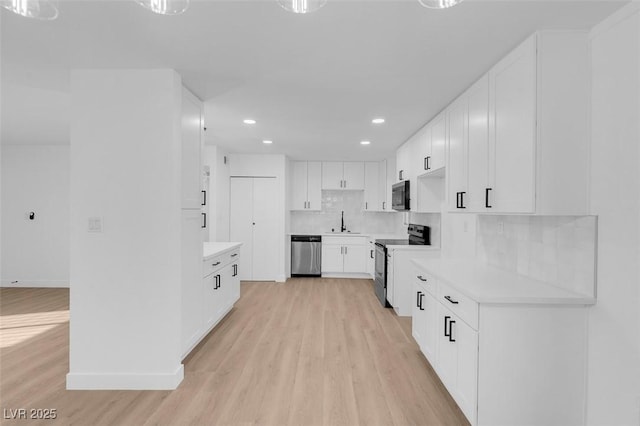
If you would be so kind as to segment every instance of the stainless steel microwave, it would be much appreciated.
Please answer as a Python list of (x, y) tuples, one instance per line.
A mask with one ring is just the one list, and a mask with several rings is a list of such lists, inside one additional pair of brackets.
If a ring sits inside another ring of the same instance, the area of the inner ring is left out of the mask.
[(410, 182), (411, 181), (408, 180), (392, 185), (392, 208), (397, 211), (410, 211)]

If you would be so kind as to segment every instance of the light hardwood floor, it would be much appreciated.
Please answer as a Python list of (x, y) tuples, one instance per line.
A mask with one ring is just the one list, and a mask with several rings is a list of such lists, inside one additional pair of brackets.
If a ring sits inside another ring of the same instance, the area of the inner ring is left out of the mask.
[[(58, 420), (46, 424), (99, 425), (185, 424), (238, 425), (468, 425), (466, 419), (448, 394), (411, 337), (411, 319), (398, 317), (377, 303), (370, 280), (319, 279), (295, 278), (285, 283), (242, 283), (242, 297), (233, 310), (185, 361), (185, 379), (176, 391), (65, 391), (65, 376), (68, 371), (68, 291), (63, 289), (0, 289), (0, 409), (33, 408), (56, 408)], [(15, 424), (28, 424), (24, 419)]]

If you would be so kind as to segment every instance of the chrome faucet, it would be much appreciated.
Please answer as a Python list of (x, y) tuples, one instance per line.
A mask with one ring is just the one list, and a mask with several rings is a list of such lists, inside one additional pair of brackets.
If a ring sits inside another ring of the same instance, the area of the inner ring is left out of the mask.
[(344, 223), (344, 211), (341, 211), (341, 232), (345, 232), (346, 231), (346, 227)]

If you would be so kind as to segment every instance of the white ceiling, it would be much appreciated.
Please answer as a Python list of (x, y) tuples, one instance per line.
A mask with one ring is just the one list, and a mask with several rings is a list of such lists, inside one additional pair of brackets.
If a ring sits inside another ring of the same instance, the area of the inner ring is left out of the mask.
[[(448, 10), (423, 9), (416, 0), (357, 1), (331, 0), (315, 14), (297, 15), (285, 11), (273, 0), (245, 1), (196, 0), (184, 15), (168, 17), (152, 14), (131, 1), (61, 1), (60, 18), (51, 22), (34, 21), (1, 11), (2, 74), (2, 143), (67, 144), (69, 140), (69, 70), (75, 68), (155, 67), (174, 68), (182, 75), (184, 83), (206, 102), (207, 143), (219, 144), (231, 152), (284, 153), (294, 158), (335, 159), (383, 159), (505, 54), (536, 29), (588, 29), (621, 6), (625, 2), (565, 0), (545, 1), (510, 0), (506, 1), (468, 0)], [(371, 125), (371, 119), (380, 115), (388, 120), (384, 125)], [(254, 118), (258, 123), (253, 127), (241, 123), (243, 118)], [(273, 146), (262, 145), (262, 139), (274, 140)], [(360, 140), (371, 140), (371, 146), (362, 147)]]

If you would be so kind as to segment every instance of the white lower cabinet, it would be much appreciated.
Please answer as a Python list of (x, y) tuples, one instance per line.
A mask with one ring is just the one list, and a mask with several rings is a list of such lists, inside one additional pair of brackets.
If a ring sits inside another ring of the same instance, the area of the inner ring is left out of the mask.
[(240, 281), (238, 273), (239, 263), (239, 247), (231, 251), (204, 260), (202, 264), (202, 285), (197, 298), (199, 305), (196, 310), (202, 313), (199, 323), (191, 327), (195, 331), (190, 334), (188, 339), (183, 339), (183, 358), (206, 336), (233, 307), (240, 297)]
[(359, 274), (366, 275), (368, 272), (368, 264), (367, 259), (369, 252), (367, 242), (367, 237), (359, 236), (335, 236), (324, 236), (322, 243), (322, 265), (321, 269), (323, 274), (342, 274)]
[(555, 425), (584, 424), (587, 318), (587, 310), (584, 305), (544, 303), (533, 301), (478, 303), (457, 291), (454, 287), (433, 276), (422, 268), (415, 267), (412, 288), (412, 334), (423, 353), (461, 410), (472, 425)]

